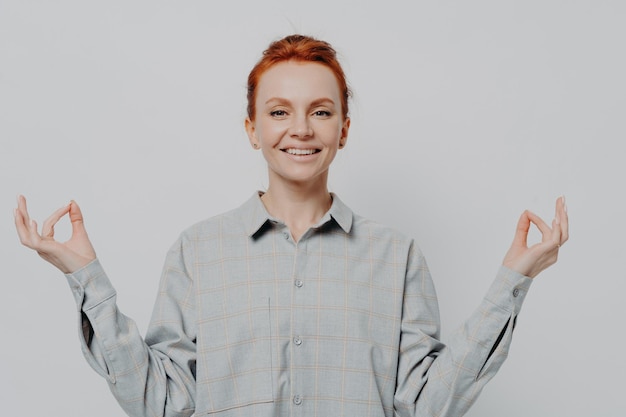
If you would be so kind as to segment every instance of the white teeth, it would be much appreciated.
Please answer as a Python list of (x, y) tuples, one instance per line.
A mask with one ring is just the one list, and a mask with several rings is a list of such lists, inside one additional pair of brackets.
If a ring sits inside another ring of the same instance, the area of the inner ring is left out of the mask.
[(286, 149), (286, 152), (292, 155), (310, 155), (315, 153), (316, 152), (315, 149), (300, 149), (288, 148), (290, 149)]

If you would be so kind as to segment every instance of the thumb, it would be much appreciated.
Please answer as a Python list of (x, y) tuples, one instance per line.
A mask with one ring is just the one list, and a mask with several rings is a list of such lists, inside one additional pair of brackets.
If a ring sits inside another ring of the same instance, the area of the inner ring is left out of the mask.
[(530, 228), (531, 222), (528, 210), (526, 210), (521, 215), (516, 226), (516, 229), (514, 237), (514, 245), (525, 247), (527, 247), (527, 242), (529, 230)]
[(70, 207), (69, 214), (70, 220), (72, 227), (72, 235), (81, 234), (87, 234), (84, 225), (83, 216), (79, 206), (73, 199), (70, 203)]

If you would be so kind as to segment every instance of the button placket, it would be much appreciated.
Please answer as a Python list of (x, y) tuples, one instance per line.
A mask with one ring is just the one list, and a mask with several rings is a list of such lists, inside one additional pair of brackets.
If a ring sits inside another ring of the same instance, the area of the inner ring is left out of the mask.
[[(306, 386), (304, 379), (306, 364), (310, 363), (309, 353), (304, 347), (304, 339), (300, 334), (306, 328), (307, 318), (307, 310), (303, 307), (310, 303), (308, 291), (304, 289), (304, 279), (307, 275), (308, 271), (307, 263), (309, 262), (307, 249), (308, 245), (308, 237), (306, 233), (296, 243), (289, 234), (289, 242), (295, 245), (295, 255), (292, 278), (293, 285), (291, 303), (292, 315), (290, 333), (291, 331), (291, 358), (292, 374), (291, 385), (292, 403), (294, 408), (294, 416), (304, 411), (303, 407), (304, 395), (304, 386)], [(299, 411), (295, 411), (296, 407)]]

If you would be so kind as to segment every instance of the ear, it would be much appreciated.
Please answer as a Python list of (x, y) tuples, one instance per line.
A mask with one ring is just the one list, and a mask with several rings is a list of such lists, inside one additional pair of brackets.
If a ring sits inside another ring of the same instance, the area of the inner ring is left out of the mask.
[(348, 134), (350, 126), (350, 118), (348, 117), (347, 116), (343, 123), (341, 130), (341, 134), (340, 138), (339, 147), (340, 149), (345, 147), (348, 138)]
[(245, 121), (245, 129), (249, 139), (250, 144), (251, 144), (254, 149), (259, 149), (260, 147), (258, 139), (257, 141), (255, 123), (248, 117)]

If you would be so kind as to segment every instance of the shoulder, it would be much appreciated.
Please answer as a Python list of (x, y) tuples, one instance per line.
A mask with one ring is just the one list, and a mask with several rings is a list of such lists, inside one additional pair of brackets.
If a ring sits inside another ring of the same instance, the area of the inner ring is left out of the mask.
[(402, 247), (412, 251), (413, 247), (417, 249), (414, 239), (402, 231), (390, 226), (354, 213), (353, 214), (353, 222), (350, 234), (356, 239), (367, 239), (379, 244), (392, 244), (397, 247)]
[(403, 231), (390, 226), (356, 214), (353, 214), (352, 228), (349, 234), (349, 240), (353, 248), (360, 248), (381, 262), (398, 266), (402, 266), (402, 270), (423, 270), (427, 269), (424, 256), (420, 248), (413, 237), (409, 236)]
[(333, 204), (330, 210), (330, 214), (337, 222), (345, 232), (349, 234), (350, 238), (358, 240), (363, 239), (367, 239), (377, 241), (390, 242), (388, 241), (411, 243), (411, 239), (403, 232), (387, 225), (362, 216), (353, 210), (346, 204), (333, 192)]
[(227, 231), (229, 233), (245, 233), (241, 217), (238, 212), (240, 208), (236, 208), (210, 217), (195, 223), (184, 229), (181, 233), (181, 238), (191, 240), (208, 239), (222, 235)]
[(262, 222), (264, 222), (267, 216), (260, 202), (258, 194), (256, 193), (238, 207), (216, 215), (207, 218), (193, 224), (184, 230), (180, 235), (183, 240), (191, 241), (221, 239), (226, 237), (249, 236), (255, 227), (259, 227)]

